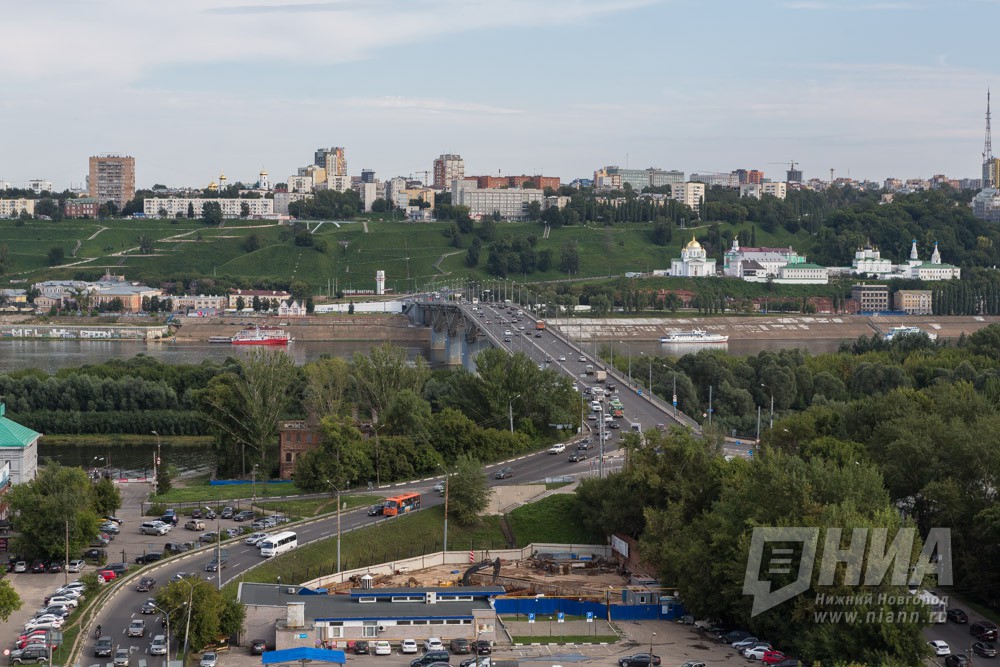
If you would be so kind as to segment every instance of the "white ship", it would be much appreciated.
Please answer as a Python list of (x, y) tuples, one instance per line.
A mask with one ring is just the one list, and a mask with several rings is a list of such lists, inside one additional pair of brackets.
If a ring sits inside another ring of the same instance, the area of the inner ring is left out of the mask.
[(894, 327), (884, 334), (884, 340), (889, 341), (894, 340), (895, 338), (907, 335), (926, 335), (931, 341), (935, 341), (938, 336), (934, 333), (924, 331), (917, 327), (913, 326), (897, 326), (899, 327)]
[(690, 331), (672, 331), (666, 336), (660, 338), (660, 343), (697, 344), (726, 344), (729, 336), (720, 334), (710, 333), (701, 329), (695, 329)]

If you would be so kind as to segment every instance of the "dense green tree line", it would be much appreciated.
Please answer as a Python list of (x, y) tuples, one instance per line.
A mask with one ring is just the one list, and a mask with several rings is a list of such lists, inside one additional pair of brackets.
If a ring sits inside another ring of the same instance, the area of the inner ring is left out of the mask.
[[(676, 360), (654, 359), (654, 388), (668, 396), (675, 376), (682, 410), (695, 415), (707, 408), (703, 388), (714, 385), (715, 426), (753, 422), (756, 405), (765, 405), (762, 441), (751, 461), (719, 457), (720, 429), (709, 428), (706, 440), (696, 440), (683, 432), (647, 433), (645, 441), (629, 439), (629, 466), (621, 473), (580, 485), (578, 509), (589, 527), (639, 537), (644, 559), (658, 567), (665, 585), (679, 589), (693, 613), (749, 627), (800, 658), (842, 664), (851, 660), (864, 664), (906, 665), (918, 663), (924, 649), (920, 630), (926, 618), (858, 624), (816, 623), (814, 614), (828, 609), (816, 600), (817, 593), (840, 595), (872, 594), (875, 598), (832, 610), (877, 615), (916, 611), (911, 603), (879, 603), (878, 594), (901, 595), (906, 587), (889, 585), (847, 586), (840, 571), (831, 586), (820, 585), (814, 570), (811, 590), (763, 614), (751, 615), (751, 598), (742, 592), (753, 526), (817, 526), (821, 543), (833, 528), (884, 527), (892, 534), (899, 526), (915, 526), (924, 538), (933, 527), (950, 529), (955, 592), (995, 608), (1000, 607), (1000, 574), (994, 566), (1000, 548), (1000, 505), (994, 492), (1000, 482), (1000, 452), (994, 445), (1000, 434), (1000, 326), (993, 325), (961, 339), (956, 346), (932, 344), (926, 337), (914, 336), (887, 342), (874, 336), (843, 345), (838, 353), (813, 357), (791, 350), (740, 359), (703, 352)], [(767, 423), (767, 407), (773, 393), (777, 415), (772, 431)], [(912, 559), (922, 547), (915, 543)]]
[(29, 412), (18, 412), (15, 419), (20, 423), (39, 432), (54, 434), (80, 435), (91, 434), (135, 434), (146, 435), (155, 430), (163, 436), (180, 436), (203, 435), (208, 433), (207, 426), (197, 413), (185, 410), (136, 410), (93, 412), (74, 410), (40, 410)]

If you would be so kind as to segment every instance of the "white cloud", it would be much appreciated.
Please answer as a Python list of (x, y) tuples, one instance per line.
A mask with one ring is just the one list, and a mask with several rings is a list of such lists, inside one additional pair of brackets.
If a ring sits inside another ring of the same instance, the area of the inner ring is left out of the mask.
[(880, 11), (911, 10), (916, 8), (909, 2), (864, 2), (860, 3), (828, 2), (820, 0), (796, 0), (784, 3), (785, 9), (820, 11)]

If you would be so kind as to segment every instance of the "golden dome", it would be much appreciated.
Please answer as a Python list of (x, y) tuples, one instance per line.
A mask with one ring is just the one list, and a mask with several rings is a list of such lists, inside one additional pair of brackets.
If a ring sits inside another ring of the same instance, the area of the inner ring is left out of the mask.
[(207, 189), (212, 190), (218, 189), (218, 185), (214, 182), (216, 181), (211, 181), (207, 187)]
[(697, 241), (695, 237), (693, 236), (691, 241), (687, 244), (686, 249), (689, 250), (699, 250), (703, 248)]

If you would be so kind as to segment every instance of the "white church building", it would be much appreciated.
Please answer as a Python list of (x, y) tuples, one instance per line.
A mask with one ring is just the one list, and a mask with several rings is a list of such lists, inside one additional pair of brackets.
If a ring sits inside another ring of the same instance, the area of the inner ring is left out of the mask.
[(672, 258), (670, 276), (681, 277), (708, 277), (716, 275), (716, 259), (707, 259), (707, 253), (693, 236), (691, 241), (682, 249), (680, 258)]
[(887, 280), (900, 278), (917, 279), (929, 282), (961, 278), (961, 271), (959, 267), (942, 262), (939, 247), (936, 241), (930, 260), (925, 262), (920, 259), (915, 238), (912, 242), (909, 258), (905, 263), (895, 265), (887, 258), (882, 258), (879, 249), (869, 243), (858, 249), (850, 267), (830, 267), (830, 273), (844, 274), (875, 275), (877, 279)]

